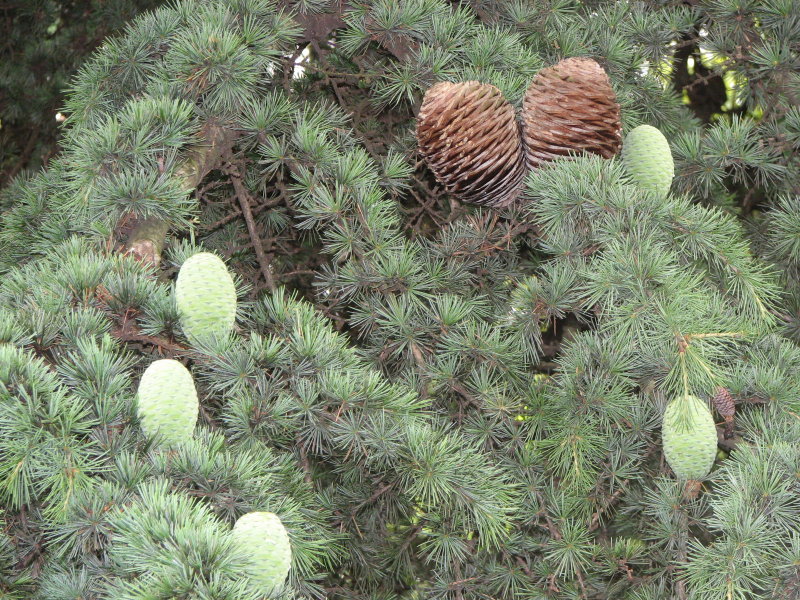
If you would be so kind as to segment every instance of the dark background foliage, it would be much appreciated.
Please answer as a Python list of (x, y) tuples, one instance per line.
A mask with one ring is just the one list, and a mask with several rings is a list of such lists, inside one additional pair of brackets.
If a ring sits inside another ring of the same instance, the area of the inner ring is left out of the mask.
[(137, 14), (160, 4), (162, 0), (4, 0), (0, 5), (0, 150), (0, 187), (23, 169), (37, 169), (58, 152), (59, 123), (56, 119), (57, 112), (63, 106), (65, 90), (83, 60), (109, 35), (120, 29)]

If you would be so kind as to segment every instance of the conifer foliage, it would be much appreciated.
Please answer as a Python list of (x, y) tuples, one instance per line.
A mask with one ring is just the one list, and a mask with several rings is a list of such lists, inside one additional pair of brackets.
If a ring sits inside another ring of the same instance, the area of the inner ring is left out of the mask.
[[(793, 1), (677, 3), (378, 0), (363, 1), (181, 0), (140, 16), (84, 64), (68, 91), (62, 154), (39, 173), (20, 176), (1, 195), (0, 244), (0, 597), (50, 599), (452, 599), (790, 599), (800, 588), (800, 445), (800, 214), (799, 9)], [(626, 134), (645, 124), (657, 130), (658, 155), (625, 147)], [(728, 82), (730, 98), (697, 100), (714, 76)], [(546, 160), (530, 160), (532, 143), (548, 148)]]

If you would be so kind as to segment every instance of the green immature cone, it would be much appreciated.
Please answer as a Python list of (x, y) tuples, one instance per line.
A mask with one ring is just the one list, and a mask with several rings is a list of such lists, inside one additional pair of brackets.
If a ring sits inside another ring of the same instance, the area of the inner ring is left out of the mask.
[(224, 335), (232, 329), (235, 321), (237, 301), (234, 282), (224, 262), (216, 255), (201, 251), (185, 261), (180, 270), (176, 282), (175, 295), (183, 330), (189, 340), (194, 343), (210, 336)]
[(165, 445), (171, 447), (191, 439), (198, 416), (199, 407), (197, 394), (191, 373), (178, 360), (164, 359), (153, 362), (143, 373), (138, 390), (138, 415), (142, 429), (148, 437), (156, 436)]
[(249, 559), (248, 573), (252, 581), (257, 585), (259, 592), (268, 595), (282, 586), (290, 570), (292, 557), (290, 539), (279, 517), (271, 512), (252, 512), (244, 515), (237, 520), (232, 532), (234, 538), (242, 551)]
[(717, 450), (717, 433), (712, 414), (704, 402), (695, 396), (688, 395), (684, 397), (672, 400), (668, 405), (664, 414), (662, 428), (662, 439), (664, 454), (675, 475), (682, 480), (698, 480), (708, 474), (714, 462)]
[(622, 150), (622, 159), (628, 174), (641, 188), (662, 196), (666, 196), (670, 189), (674, 174), (674, 164), (668, 141), (658, 129), (649, 125), (640, 125), (629, 132), (625, 138)]

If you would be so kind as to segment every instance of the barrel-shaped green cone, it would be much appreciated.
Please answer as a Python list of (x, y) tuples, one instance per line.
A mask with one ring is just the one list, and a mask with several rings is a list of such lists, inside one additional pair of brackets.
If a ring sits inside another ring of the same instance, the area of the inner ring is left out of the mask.
[(713, 417), (705, 402), (694, 396), (689, 396), (672, 400), (668, 405), (664, 414), (662, 426), (662, 439), (664, 454), (668, 463), (677, 477), (682, 480), (699, 480), (708, 474), (714, 462), (717, 451), (717, 433)]
[(232, 329), (235, 321), (237, 300), (234, 282), (224, 262), (216, 255), (202, 251), (187, 259), (181, 267), (176, 281), (175, 294), (183, 331), (191, 342), (195, 343), (210, 336), (223, 335)]
[(139, 384), (137, 399), (138, 403), (138, 415), (142, 429), (148, 437), (156, 437), (163, 445), (171, 447), (191, 439), (197, 421), (199, 408), (198, 399), (192, 375), (180, 362), (170, 359), (161, 359), (150, 364), (143, 374)]
[(674, 163), (668, 141), (658, 129), (649, 125), (640, 125), (629, 132), (624, 140), (622, 151), (622, 159), (628, 174), (636, 183), (641, 188), (665, 197), (669, 191), (674, 175)]
[(271, 512), (250, 512), (240, 517), (234, 526), (232, 534), (243, 553), (247, 556), (249, 561), (248, 574), (260, 593), (268, 595), (280, 588), (286, 579), (291, 566), (291, 546), (289, 537), (279, 517)]

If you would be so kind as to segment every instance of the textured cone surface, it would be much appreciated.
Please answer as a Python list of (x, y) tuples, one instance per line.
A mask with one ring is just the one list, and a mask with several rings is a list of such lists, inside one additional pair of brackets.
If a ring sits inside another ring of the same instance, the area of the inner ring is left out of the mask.
[(289, 537), (279, 517), (270, 512), (252, 512), (239, 517), (233, 529), (233, 535), (237, 543), (250, 560), (249, 576), (256, 583), (260, 592), (268, 595), (283, 584), (291, 567), (291, 546)]
[(214, 254), (202, 252), (194, 255), (184, 262), (178, 274), (175, 291), (177, 306), (181, 316), (181, 324), (184, 332), (191, 342), (195, 342), (207, 336), (224, 334), (231, 330), (235, 322), (236, 310), (236, 292), (233, 280), (224, 262)]
[(148, 437), (158, 435), (164, 445), (173, 446), (191, 439), (198, 416), (198, 398), (191, 373), (178, 360), (164, 359), (153, 362), (145, 371), (140, 381), (138, 391), (138, 414), (142, 429)]
[(568, 58), (551, 67), (543, 69), (536, 75), (525, 95), (522, 114), (524, 151), (528, 167), (533, 170), (545, 163), (572, 153), (579, 154), (583, 152), (598, 154), (605, 158), (611, 158), (618, 152), (621, 144), (620, 108), (606, 73), (596, 61), (586, 58)]
[(668, 193), (674, 176), (674, 163), (668, 141), (658, 129), (649, 125), (640, 125), (629, 132), (625, 138), (622, 153), (622, 157), (627, 173), (641, 188), (663, 196)]
[(711, 400), (719, 414), (724, 417), (733, 417), (736, 411), (735, 402), (729, 391), (725, 388), (720, 386), (716, 388), (716, 393), (712, 396)]
[(525, 174), (521, 137), (513, 106), (507, 102), (498, 88), (474, 81), (459, 83), (440, 82), (427, 91), (418, 116), (417, 135), (420, 152), (437, 179), (449, 192), (463, 201), (481, 205), (502, 206), (511, 203), (519, 194)]
[(703, 478), (711, 470), (717, 451), (717, 433), (713, 418), (705, 403), (695, 396), (687, 396), (670, 402), (665, 411), (662, 426), (662, 440), (664, 453), (668, 463), (678, 478), (685, 480), (695, 480)]

